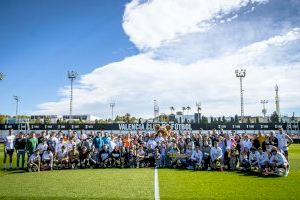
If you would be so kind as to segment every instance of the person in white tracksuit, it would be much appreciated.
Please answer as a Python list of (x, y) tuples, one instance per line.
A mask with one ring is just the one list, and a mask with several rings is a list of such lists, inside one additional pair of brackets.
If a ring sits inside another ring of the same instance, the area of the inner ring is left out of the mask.
[(253, 147), (250, 148), (249, 159), (249, 163), (251, 167), (255, 167), (258, 166), (258, 161), (259, 153), (260, 152), (256, 151), (257, 150)]
[(278, 152), (276, 148), (273, 148), (271, 151), (272, 155), (270, 159), (270, 164), (271, 168), (275, 170), (275, 172), (278, 172), (279, 169), (282, 168), (285, 170), (285, 175), (287, 176), (289, 172), (288, 168), (289, 164), (286, 158), (282, 153)]
[(269, 171), (268, 169), (269, 165), (269, 158), (268, 153), (263, 151), (261, 147), (259, 147), (258, 150), (259, 154), (258, 155), (258, 165), (260, 173), (264, 172), (262, 171), (265, 170), (265, 175), (268, 175)]
[(278, 149), (284, 152), (284, 155), (288, 161), (288, 146), (293, 143), (293, 140), (285, 133), (284, 133), (282, 128), (280, 128), (278, 134), (277, 133), (276, 137), (278, 141)]
[(211, 165), (213, 169), (216, 169), (219, 162), (219, 164), (221, 164), (221, 169), (222, 171), (223, 169), (221, 162), (222, 162), (222, 154), (223, 156), (222, 150), (219, 146), (218, 148), (218, 142), (215, 141), (213, 146), (210, 151), (211, 161)]

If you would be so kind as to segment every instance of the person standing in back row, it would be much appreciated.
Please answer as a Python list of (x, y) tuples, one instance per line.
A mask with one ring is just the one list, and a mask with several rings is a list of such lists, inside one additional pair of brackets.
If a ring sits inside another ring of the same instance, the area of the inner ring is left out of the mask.
[(24, 168), (25, 160), (25, 151), (26, 143), (26, 139), (23, 133), (21, 132), (20, 131), (19, 137), (16, 139), (15, 144), (15, 148), (17, 152), (17, 168), (19, 168), (20, 160), (21, 156), (22, 158), (22, 169)]
[(26, 146), (26, 150), (28, 155), (28, 159), (29, 159), (31, 155), (35, 152), (36, 149), (38, 144), (38, 140), (35, 136), (35, 134), (33, 131), (30, 135), (30, 137), (31, 138), (27, 139)]
[(8, 137), (7, 135), (4, 139), (4, 151), (3, 168), (5, 171), (6, 167), (6, 163), (7, 155), (9, 155), (9, 169), (12, 169), (12, 159), (14, 151), (14, 144), (15, 136), (13, 134), (13, 129), (10, 129), (9, 132)]

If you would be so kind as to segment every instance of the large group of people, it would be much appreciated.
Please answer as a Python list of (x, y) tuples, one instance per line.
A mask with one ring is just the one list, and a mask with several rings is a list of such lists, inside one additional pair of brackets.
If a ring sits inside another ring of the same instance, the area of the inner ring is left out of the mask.
[(4, 152), (3, 169), (7, 169), (6, 162), (9, 156), (9, 168), (12, 169), (12, 162), (14, 151), (17, 155), (16, 168), (26, 169), (30, 171), (61, 169), (92, 168), (134, 168), (151, 167), (164, 168), (162, 167), (189, 169), (194, 170), (231, 170), (256, 171), (263, 175), (268, 175), (272, 173), (288, 175), (289, 170), (288, 147), (293, 141), (284, 131), (282, 128), (277, 131), (271, 131), (266, 134), (259, 132), (256, 134), (239, 134), (234, 130), (227, 132), (220, 130), (205, 131), (200, 130), (196, 133), (186, 131), (182, 132), (172, 131), (168, 134), (161, 132), (144, 132), (140, 131), (123, 134), (115, 134), (110, 132), (98, 131), (68, 131), (68, 133), (51, 131), (42, 131), (39, 135), (32, 132), (28, 135), (21, 132), (14, 134), (14, 130), (10, 130), (4, 141)]

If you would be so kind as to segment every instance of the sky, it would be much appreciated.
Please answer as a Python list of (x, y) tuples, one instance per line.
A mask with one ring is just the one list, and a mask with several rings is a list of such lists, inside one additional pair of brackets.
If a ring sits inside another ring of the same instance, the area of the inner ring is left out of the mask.
[(0, 114), (15, 114), (15, 105), (13, 94), (21, 97), (19, 114), (69, 114), (70, 83), (67, 77), (67, 70), (76, 70), (79, 74), (74, 86), (74, 95), (73, 114), (90, 114), (105, 118), (110, 117), (109, 102), (115, 102), (115, 114), (122, 115), (126, 113), (141, 117), (153, 117), (153, 100), (157, 99), (161, 113), (170, 113), (170, 106), (174, 106), (176, 111), (180, 111), (182, 107), (191, 106), (191, 113), (196, 111), (195, 102), (201, 102), (203, 114), (207, 116), (232, 116), (240, 113), (240, 99), (239, 82), (234, 73), (236, 69), (247, 69), (247, 74), (243, 81), (244, 93), (245, 115), (261, 115), (262, 106), (260, 100), (265, 99), (269, 102), (266, 106), (269, 115), (275, 110), (275, 84), (279, 87), (281, 115), (300, 115), (300, 0), (213, 0), (209, 1), (199, 0), (134, 0), (130, 1), (116, 0), (87, 1), (79, 0), (47, 0), (43, 1), (33, 0), (2, 0), (0, 4), (0, 71), (5, 74), (5, 79), (0, 82)]

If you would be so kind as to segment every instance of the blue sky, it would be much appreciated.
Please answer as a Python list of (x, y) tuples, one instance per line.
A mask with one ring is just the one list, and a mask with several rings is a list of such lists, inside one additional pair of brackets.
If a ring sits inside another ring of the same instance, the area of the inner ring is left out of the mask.
[(4, 81), (0, 83), (1, 97), (1, 113), (13, 114), (15, 109), (14, 102), (12, 96), (17, 95), (21, 96), (20, 113), (27, 113), (35, 110), (37, 104), (46, 101), (51, 101), (58, 100), (57, 90), (62, 86), (68, 84), (66, 74), (68, 70), (75, 70), (82, 74), (90, 72), (97, 67), (111, 62), (120, 60), (127, 56), (135, 54), (137, 50), (124, 33), (121, 24), (125, 2), (116, 0), (86, 1), (73, 0), (55, 1), (44, 1), (32, 0), (26, 1), (8, 0), (0, 1), (0, 71), (4, 72), (6, 76)]
[(2, 0), (0, 4), (0, 70), (6, 74), (5, 81), (0, 82), (0, 113), (12, 114), (16, 111), (12, 95), (21, 95), (20, 114), (68, 114), (69, 82), (66, 77), (67, 70), (77, 70), (80, 75), (76, 82), (74, 94), (74, 114), (91, 114), (103, 117), (110, 117), (109, 102), (116, 101), (116, 114), (124, 114), (128, 112), (134, 115), (149, 117), (153, 116), (153, 98), (158, 100), (161, 113), (169, 113), (169, 107), (174, 106), (178, 112), (182, 106), (192, 106), (192, 113), (196, 109), (195, 102), (202, 102), (203, 114), (208, 116), (233, 115), (239, 113), (239, 84), (233, 73), (236, 68), (247, 68), (247, 75), (244, 82), (245, 92), (245, 115), (261, 115), (260, 99), (269, 99), (267, 109), (269, 114), (274, 111), (274, 85), (279, 84), (282, 114), (290, 115), (294, 112), (300, 114), (299, 92), (300, 76), (300, 0), (256, 0), (208, 1), (191, 0), (187, 1), (177, 0), (128, 1), (114, 0), (88, 1), (30, 1)]

